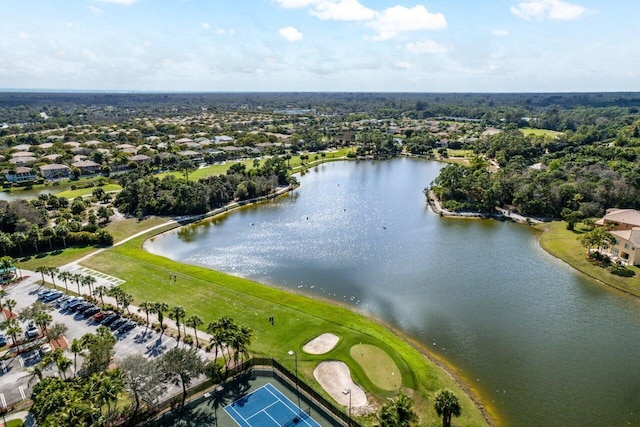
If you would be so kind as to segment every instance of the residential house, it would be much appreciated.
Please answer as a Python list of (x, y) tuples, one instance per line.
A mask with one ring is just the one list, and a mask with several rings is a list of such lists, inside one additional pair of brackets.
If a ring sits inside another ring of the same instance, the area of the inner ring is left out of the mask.
[(12, 170), (5, 171), (5, 178), (10, 182), (15, 183), (19, 183), (30, 182), (36, 180), (37, 176), (31, 168), (19, 166)]
[(53, 180), (58, 179), (65, 178), (69, 177), (70, 173), (70, 169), (67, 165), (59, 164), (49, 164), (40, 166), (40, 172), (43, 177), (48, 180)]
[(97, 163), (90, 160), (85, 160), (72, 163), (72, 166), (80, 169), (82, 175), (93, 174), (100, 172), (101, 165)]
[(604, 217), (597, 221), (596, 225), (605, 226), (616, 240), (608, 249), (608, 253), (613, 260), (621, 262), (623, 264), (640, 265), (640, 211), (629, 209), (608, 209)]

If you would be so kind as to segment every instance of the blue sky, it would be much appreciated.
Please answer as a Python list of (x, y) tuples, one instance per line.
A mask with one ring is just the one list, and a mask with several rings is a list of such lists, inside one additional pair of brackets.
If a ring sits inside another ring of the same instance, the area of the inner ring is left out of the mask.
[(241, 0), (0, 0), (3, 19), (0, 28), (0, 89), (51, 89), (169, 91), (362, 91), (467, 92), (640, 91), (640, 0), (623, 0)]

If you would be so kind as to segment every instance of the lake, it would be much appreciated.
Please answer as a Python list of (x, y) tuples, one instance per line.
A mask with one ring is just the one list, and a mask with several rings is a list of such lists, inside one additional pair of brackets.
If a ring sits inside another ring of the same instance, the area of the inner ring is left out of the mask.
[(489, 220), (441, 218), (428, 210), (422, 190), (435, 178), (443, 164), (403, 158), (386, 161), (326, 163), (300, 177), (301, 187), (290, 195), (255, 206), (244, 208), (200, 225), (185, 227), (156, 238), (145, 246), (148, 250), (183, 262), (200, 265), (345, 304), (397, 327), (442, 358), (481, 396), (501, 425), (535, 426), (636, 425), (640, 422), (640, 301), (590, 281), (542, 250), (537, 243), (537, 232), (527, 225)]

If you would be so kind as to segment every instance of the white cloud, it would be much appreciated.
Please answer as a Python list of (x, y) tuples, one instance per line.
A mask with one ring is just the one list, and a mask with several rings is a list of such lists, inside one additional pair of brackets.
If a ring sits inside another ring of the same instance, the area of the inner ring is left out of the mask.
[(491, 31), (492, 35), (502, 37), (508, 36), (509, 34), (509, 30), (495, 29)]
[(229, 36), (230, 35), (234, 35), (235, 34), (235, 30), (234, 28), (230, 28), (228, 31)]
[(215, 31), (216, 35), (220, 35), (218, 36), (224, 35), (226, 34), (226, 30), (221, 28), (217, 28)]
[(370, 20), (374, 18), (377, 12), (360, 4), (358, 0), (339, 0), (338, 2), (328, 1), (323, 1), (317, 4), (314, 9), (309, 13), (323, 20), (355, 21), (358, 20)]
[(375, 19), (365, 24), (368, 27), (372, 28), (377, 34), (372, 38), (375, 40), (388, 40), (396, 37), (399, 32), (425, 30), (432, 30), (445, 28), (447, 26), (445, 18), (441, 13), (431, 13), (422, 5), (417, 5), (412, 8), (408, 8), (398, 5), (378, 13)]
[(103, 2), (112, 3), (126, 5), (130, 5), (135, 3), (140, 0), (98, 0), (96, 1)]
[(201, 26), (202, 29), (206, 30), (210, 29), (210, 24), (208, 23), (202, 23)]
[(520, 3), (516, 6), (512, 6), (510, 9), (513, 14), (525, 20), (542, 20), (546, 19), (559, 20), (573, 20), (579, 18), (587, 12), (586, 8), (580, 5), (559, 0), (531, 0), (531, 1)]
[(410, 63), (405, 61), (398, 60), (394, 62), (393, 61), (393, 66), (397, 69), (405, 70), (409, 70), (415, 67)]
[(30, 34), (26, 32), (23, 31), (19, 33), (19, 38), (24, 39), (28, 39), (30, 38)]
[(415, 42), (407, 43), (406, 48), (412, 52), (421, 53), (431, 53), (429, 54), (445, 53), (451, 50), (451, 47), (443, 45), (430, 40), (426, 40), (421, 42)]
[(143, 42), (143, 47), (146, 48), (151, 48), (153, 45), (151, 41), (148, 40)]
[(90, 5), (85, 8), (94, 15), (99, 15), (103, 13), (103, 9), (100, 8), (92, 5)]
[(302, 33), (300, 33), (296, 28), (289, 26), (291, 27), (286, 27), (279, 29), (279, 34), (284, 38), (290, 42), (300, 41), (303, 37)]

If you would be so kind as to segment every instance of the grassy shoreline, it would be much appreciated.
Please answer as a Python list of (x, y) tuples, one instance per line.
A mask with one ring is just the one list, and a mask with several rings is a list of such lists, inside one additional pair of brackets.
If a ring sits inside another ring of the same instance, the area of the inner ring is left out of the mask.
[(538, 240), (541, 247), (550, 254), (559, 259), (589, 278), (609, 287), (635, 297), (640, 297), (640, 268), (633, 266), (626, 267), (636, 274), (632, 277), (623, 277), (612, 274), (609, 270), (591, 263), (586, 256), (586, 250), (580, 243), (578, 239), (586, 231), (579, 225), (572, 231), (566, 229), (566, 221), (554, 221), (549, 223), (538, 224), (534, 227), (541, 232)]
[[(380, 389), (373, 384), (349, 353), (350, 346), (361, 343), (374, 345), (386, 350), (403, 373), (403, 387), (414, 396), (423, 425), (441, 425), (440, 421), (432, 406), (432, 394), (440, 388), (447, 387), (456, 390), (463, 404), (463, 416), (457, 421), (462, 425), (489, 425), (493, 423), (490, 414), (470, 390), (447, 366), (401, 334), (384, 324), (337, 304), (329, 303), (200, 267), (179, 263), (144, 251), (142, 247), (145, 240), (159, 234), (160, 230), (145, 235), (83, 261), (84, 265), (128, 280), (122, 287), (135, 296), (134, 305), (142, 300), (169, 301), (173, 305), (183, 305), (189, 314), (198, 314), (208, 323), (223, 315), (231, 316), (239, 323), (252, 327), (256, 335), (250, 349), (252, 354), (276, 358), (285, 364), (292, 362), (286, 355), (288, 350), (296, 350), (299, 355), (299, 371), (302, 377), (326, 397), (330, 398), (313, 378), (313, 369), (321, 360), (342, 360), (350, 367), (354, 380), (365, 388), (379, 405), (394, 394)], [(337, 347), (326, 355), (311, 355), (303, 352), (302, 347), (307, 341), (324, 332), (335, 332), (341, 339)], [(177, 285), (170, 284), (167, 278), (170, 273), (178, 276)], [(275, 316), (276, 326), (271, 326), (266, 319)], [(192, 295), (199, 295), (195, 301)]]

